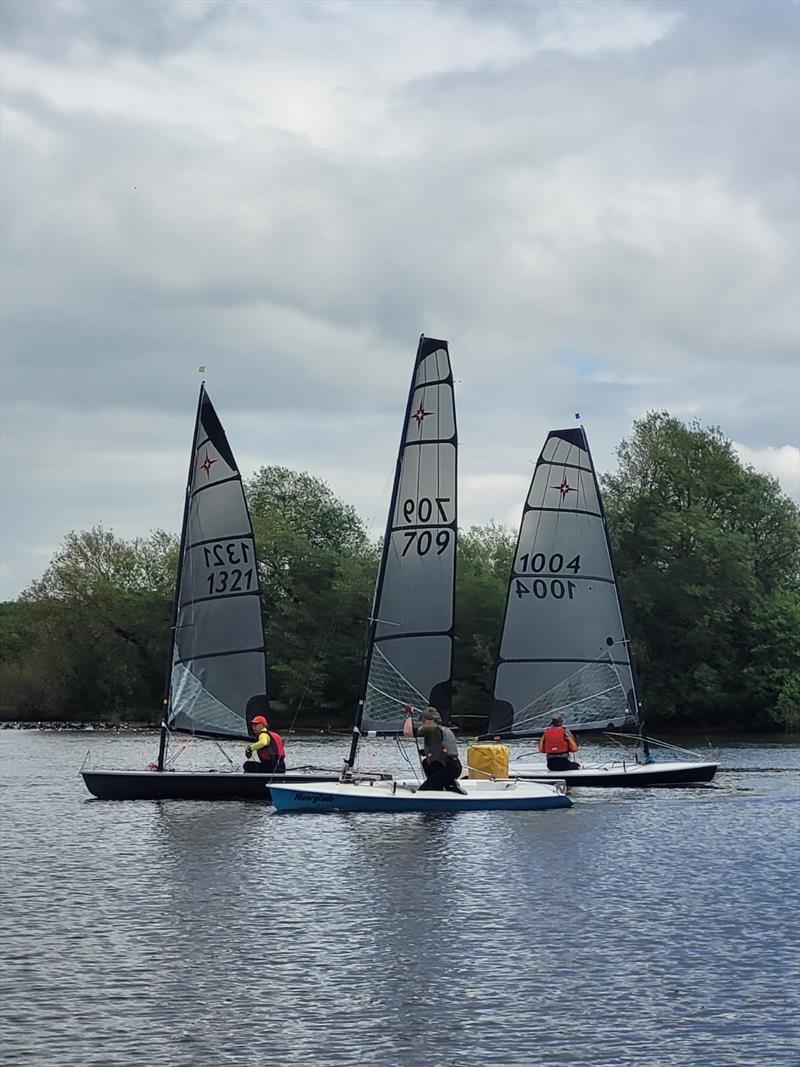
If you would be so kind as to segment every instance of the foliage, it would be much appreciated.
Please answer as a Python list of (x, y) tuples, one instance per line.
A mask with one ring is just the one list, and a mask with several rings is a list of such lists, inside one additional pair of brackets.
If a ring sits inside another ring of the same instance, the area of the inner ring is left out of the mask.
[(13, 669), (3, 671), (0, 692), (0, 706), (6, 715), (15, 712), (73, 719), (120, 716), (143, 708), (156, 715), (164, 683), (166, 645), (170, 616), (171, 591), (177, 556), (177, 539), (159, 530), (147, 538), (125, 541), (99, 525), (90, 530), (70, 533), (42, 576), (15, 604), (3, 606), (8, 625), (16, 627), (17, 637)]
[(763, 599), (754, 613), (750, 625), (751, 643), (749, 664), (743, 672), (746, 684), (755, 706), (765, 710), (773, 721), (784, 726), (787, 731), (800, 729), (800, 598), (795, 591), (780, 589)]
[(482, 527), (473, 527), (459, 533), (455, 616), (454, 689), (453, 710), (455, 719), (466, 733), (479, 732), (486, 722), (490, 708), (494, 666), (498, 650), (508, 580), (515, 543), (514, 535), (507, 528), (491, 523)]
[[(774, 480), (743, 466), (721, 431), (683, 423), (660, 411), (638, 421), (619, 449), (619, 470), (603, 479), (606, 509), (648, 723), (798, 729), (800, 721), (800, 516)], [(87, 531), (70, 533), (40, 579), (16, 601), (0, 605), (0, 712), (7, 717), (158, 719), (166, 665), (177, 548), (176, 537), (161, 530), (129, 541), (98, 525)], [(379, 554), (357, 513), (318, 478), (278, 467), (264, 467), (245, 485), (255, 532), (264, 597), (271, 698), (279, 725), (350, 723), (362, 683), (363, 647)], [(456, 599), (454, 715), (465, 735), (479, 730), (487, 716), (515, 534), (494, 523), (459, 532)]]
[(603, 479), (606, 510), (647, 719), (762, 727), (786, 719), (787, 712), (779, 709), (779, 700), (791, 706), (799, 643), (787, 625), (800, 609), (800, 517), (794, 504), (781, 494), (777, 481), (742, 465), (729, 442), (718, 429), (685, 424), (663, 412), (653, 412), (634, 424), (632, 435), (618, 448), (619, 471)]
[(291, 714), (301, 705), (351, 715), (358, 697), (363, 640), (378, 551), (370, 544), (363, 524), (352, 507), (340, 501), (321, 479), (279, 467), (263, 467), (248, 482), (246, 488), (256, 538), (266, 610), (271, 699)]
[(299, 473), (280, 466), (260, 467), (246, 484), (247, 498), (252, 514), (269, 520), (272, 529), (280, 533), (290, 530), (315, 550), (330, 550), (342, 552), (362, 547), (367, 542), (364, 524), (353, 507), (340, 501), (324, 481), (305, 472)]

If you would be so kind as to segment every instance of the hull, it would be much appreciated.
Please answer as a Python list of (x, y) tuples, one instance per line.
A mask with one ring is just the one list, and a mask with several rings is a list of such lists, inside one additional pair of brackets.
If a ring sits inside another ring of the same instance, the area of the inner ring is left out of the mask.
[(88, 789), (96, 798), (111, 800), (144, 799), (156, 800), (169, 799), (208, 800), (257, 800), (263, 802), (269, 799), (268, 785), (273, 779), (300, 784), (323, 781), (338, 782), (338, 775), (291, 774), (275, 775), (237, 772), (115, 771), (86, 771), (80, 772)]
[(467, 790), (467, 796), (443, 791), (418, 791), (407, 783), (379, 781), (372, 783), (318, 783), (301, 786), (284, 783), (274, 785), (271, 791), (273, 804), (279, 812), (375, 812), (394, 813), (517, 810), (532, 811), (571, 807), (572, 802), (566, 795), (563, 785), (533, 783), (511, 780), (484, 782), (461, 780), (460, 784)]
[(610, 764), (606, 766), (583, 767), (575, 771), (549, 771), (544, 767), (523, 765), (513, 769), (514, 776), (525, 781), (539, 781), (564, 780), (569, 787), (615, 788), (624, 787), (634, 788), (701, 784), (711, 782), (719, 766), (718, 762), (708, 761), (665, 762), (661, 763), (643, 764)]

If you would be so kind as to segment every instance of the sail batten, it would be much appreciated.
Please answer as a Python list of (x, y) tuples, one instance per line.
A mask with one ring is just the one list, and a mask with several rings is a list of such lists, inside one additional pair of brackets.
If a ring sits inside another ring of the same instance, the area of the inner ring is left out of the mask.
[(556, 713), (577, 729), (617, 728), (636, 720), (638, 703), (599, 486), (584, 429), (551, 430), (538, 459), (524, 507), (509, 582), (504, 623), (495, 676), (493, 704), (488, 733), (521, 736), (544, 728)]
[(453, 612), (457, 524), (456, 495), (457, 435), (452, 375), (447, 342), (422, 336), (419, 344), (407, 403), (371, 617), (365, 661), (365, 678), (358, 727), (363, 734), (390, 736), (402, 733), (406, 705), (419, 710), (430, 704), (439, 710), (444, 721), (449, 721), (452, 681)]
[(214, 596), (199, 597), (191, 600), (183, 601), (181, 607), (189, 607), (195, 605), (212, 601), (240, 598), (251, 596), (260, 596), (259, 590), (251, 590), (251, 591), (227, 594), (221, 594)]
[[(231, 539), (239, 540), (244, 539), (254, 541), (254, 536), (251, 530), (247, 532), (240, 532), (230, 535)], [(216, 538), (206, 538), (191, 543), (188, 547), (192, 548), (199, 547), (210, 544), (217, 540)]]
[(240, 473), (222, 427), (205, 389), (202, 385), (193, 445), (177, 583), (167, 721), (168, 729), (210, 737), (246, 738), (250, 716), (267, 711), (267, 664), (255, 542)]
[(212, 483), (197, 486), (193, 491), (195, 495), (209, 489), (214, 489), (224, 484), (231, 482), (241, 482), (241, 477), (237, 474), (228, 478), (219, 479)]

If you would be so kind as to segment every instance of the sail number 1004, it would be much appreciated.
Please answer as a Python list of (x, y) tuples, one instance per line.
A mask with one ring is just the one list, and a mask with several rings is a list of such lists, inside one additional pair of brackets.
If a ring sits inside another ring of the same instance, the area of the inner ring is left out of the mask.
[(564, 581), (557, 578), (548, 580), (540, 579), (534, 579), (530, 584), (520, 579), (515, 579), (515, 590), (517, 597), (521, 599), (525, 594), (532, 594), (538, 599), (543, 599), (549, 596), (555, 599), (565, 599), (573, 600), (577, 584), (570, 580)]
[[(572, 581), (559, 578), (537, 578), (529, 583), (517, 577), (515, 581), (515, 592), (520, 599), (527, 594), (531, 594), (538, 599), (543, 599), (549, 596), (555, 599), (574, 599), (576, 584)], [(525, 572), (541, 573), (547, 571), (551, 574), (567, 570), (576, 575), (581, 571), (581, 560), (579, 554), (566, 563), (562, 553), (555, 552), (548, 558), (545, 553), (540, 552), (533, 554), (525, 553), (520, 558), (520, 571)]]

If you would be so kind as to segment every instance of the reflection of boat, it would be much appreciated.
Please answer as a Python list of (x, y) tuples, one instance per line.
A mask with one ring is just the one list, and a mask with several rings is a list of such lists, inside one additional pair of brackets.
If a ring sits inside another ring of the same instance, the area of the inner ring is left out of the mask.
[[(177, 733), (218, 740), (249, 740), (248, 724), (253, 715), (267, 712), (267, 667), (254, 536), (240, 475), (224, 431), (203, 385), (200, 390), (186, 494), (173, 613), (172, 644), (158, 759), (148, 770), (81, 770), (88, 790), (101, 799), (264, 799), (266, 784), (272, 776), (234, 771), (173, 771), (167, 758), (170, 737)], [(281, 777), (291, 782), (315, 780), (312, 774), (287, 774)]]
[(341, 781), (320, 788), (282, 783), (271, 786), (272, 802), (281, 810), (449, 811), (520, 807), (532, 808), (570, 806), (562, 787), (508, 782), (466, 782), (466, 796), (451, 792), (417, 791), (417, 784), (360, 776), (355, 769), (361, 736), (402, 737), (406, 708), (436, 707), (444, 723), (449, 722), (452, 682), (453, 612), (456, 544), (456, 487), (457, 441), (452, 371), (446, 342), (424, 337), (420, 338), (407, 405), (368, 636), (362, 699), (358, 706), (352, 744)]
[(711, 781), (719, 763), (699, 759), (665, 762), (654, 761), (639, 716), (639, 705), (598, 481), (583, 427), (550, 431), (538, 460), (524, 507), (509, 583), (506, 610), (494, 685), (494, 700), (486, 737), (493, 738), (536, 738), (557, 714), (573, 732), (635, 730), (640, 749), (631, 759), (570, 771), (549, 771), (543, 766), (516, 765), (513, 772), (526, 779), (545, 780), (553, 778), (590, 786), (670, 785)]

